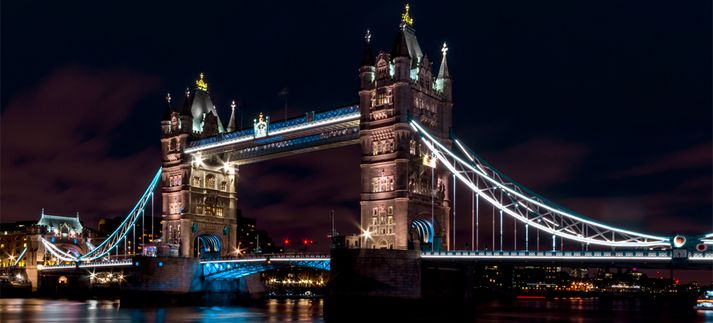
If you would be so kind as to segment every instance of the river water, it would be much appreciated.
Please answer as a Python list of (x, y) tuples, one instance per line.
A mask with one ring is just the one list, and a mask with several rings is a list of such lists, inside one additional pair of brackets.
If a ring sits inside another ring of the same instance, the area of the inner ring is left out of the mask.
[[(33, 299), (0, 299), (0, 322), (211, 322), (325, 322), (323, 311), (325, 305), (323, 299), (269, 299), (254, 305), (149, 307), (133, 308), (122, 307), (118, 301), (80, 301)], [(453, 310), (445, 307), (432, 308), (434, 315), (409, 316), (408, 310), (402, 313), (391, 313), (390, 317), (402, 317), (394, 321), (421, 321), (438, 322), (445, 321), (484, 322), (684, 322), (713, 322), (713, 312), (697, 311), (686, 305), (678, 302), (627, 299), (623, 300), (604, 300), (583, 298), (565, 298), (549, 300), (520, 300), (512, 302), (487, 302), (470, 306), (465, 311), (469, 317), (458, 316), (447, 318), (435, 313)], [(350, 321), (357, 318), (348, 312), (331, 321)], [(369, 319), (359, 321), (379, 321), (383, 313), (368, 313)], [(370, 312), (355, 305), (353, 314)]]

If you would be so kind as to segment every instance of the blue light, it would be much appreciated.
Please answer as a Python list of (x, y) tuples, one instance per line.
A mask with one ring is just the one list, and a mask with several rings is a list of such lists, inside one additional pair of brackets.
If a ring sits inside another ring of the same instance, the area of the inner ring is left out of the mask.
[(163, 262), (161, 261), (158, 262), (158, 267), (163, 267)]
[(139, 266), (139, 262), (137, 261), (133, 264), (138, 267)]
[(51, 238), (51, 242), (54, 243), (55, 242), (55, 238), (53, 235)]

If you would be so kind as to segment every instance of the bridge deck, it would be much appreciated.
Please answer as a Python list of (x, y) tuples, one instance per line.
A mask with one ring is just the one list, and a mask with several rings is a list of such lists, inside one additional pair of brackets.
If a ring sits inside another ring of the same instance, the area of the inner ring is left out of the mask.
[(201, 152), (205, 154), (227, 153), (229, 160), (244, 164), (320, 149), (326, 149), (358, 143), (360, 118), (361, 114), (358, 105), (354, 105), (320, 112), (311, 112), (301, 117), (275, 123), (269, 126), (267, 136), (259, 138), (255, 138), (255, 130), (251, 128), (223, 134), (190, 142), (184, 152), (188, 153)]

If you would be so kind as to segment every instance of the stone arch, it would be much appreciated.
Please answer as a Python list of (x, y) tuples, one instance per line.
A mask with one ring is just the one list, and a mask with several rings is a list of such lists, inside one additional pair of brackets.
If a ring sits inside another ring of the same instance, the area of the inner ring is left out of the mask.
[(221, 254), (221, 249), (225, 247), (222, 238), (218, 234), (210, 233), (201, 233), (195, 235), (193, 239), (193, 256), (197, 258), (204, 258), (219, 257)]
[(429, 220), (423, 219), (414, 219), (411, 223), (409, 227), (409, 244), (411, 248), (416, 249), (426, 250), (426, 249), (430, 250), (430, 246), (434, 243), (435, 231), (433, 224)]

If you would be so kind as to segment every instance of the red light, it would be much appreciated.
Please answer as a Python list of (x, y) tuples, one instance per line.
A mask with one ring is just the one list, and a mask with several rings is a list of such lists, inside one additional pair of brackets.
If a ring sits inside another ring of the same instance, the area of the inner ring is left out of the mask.
[(303, 244), (306, 245), (308, 244), (308, 240), (303, 240)]
[(285, 245), (289, 245), (289, 239), (285, 239), (284, 242)]

